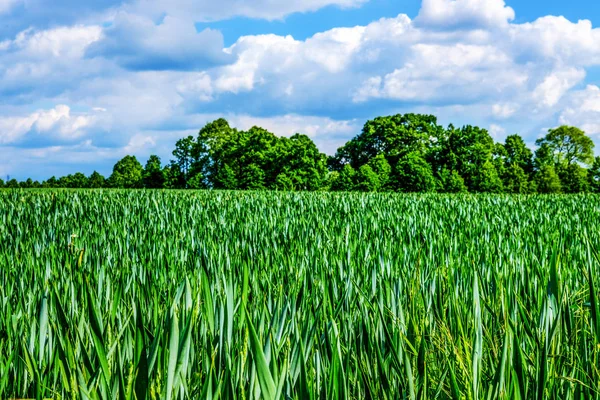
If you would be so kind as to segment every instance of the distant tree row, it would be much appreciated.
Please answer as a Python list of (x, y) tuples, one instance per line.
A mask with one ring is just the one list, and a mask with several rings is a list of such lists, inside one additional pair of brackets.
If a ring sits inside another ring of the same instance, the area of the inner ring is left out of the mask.
[(546, 136), (536, 141), (537, 150), (533, 152), (519, 135), (509, 135), (503, 143), (495, 143), (487, 130), (474, 126), (442, 127), (432, 115), (407, 114), (376, 118), (366, 123), (361, 133), (336, 151), (334, 156), (326, 157), (308, 136), (300, 134), (282, 138), (257, 126), (245, 131), (230, 127), (226, 120), (219, 119), (206, 125), (196, 137), (188, 136), (177, 141), (171, 161), (163, 166), (159, 157), (152, 154), (144, 166), (133, 156), (126, 156), (115, 164), (112, 173), (107, 179), (96, 171), (89, 176), (79, 173), (59, 178), (53, 177), (41, 183), (30, 179), (20, 183), (13, 179), (7, 182), (0, 181), (0, 186), (12, 188), (136, 188), (167, 189), (294, 190), (316, 190), (382, 192), (434, 192), (449, 193), (470, 192), (493, 193), (565, 193), (600, 192), (600, 157), (594, 157), (594, 143), (584, 132), (575, 127), (563, 126), (549, 130)]

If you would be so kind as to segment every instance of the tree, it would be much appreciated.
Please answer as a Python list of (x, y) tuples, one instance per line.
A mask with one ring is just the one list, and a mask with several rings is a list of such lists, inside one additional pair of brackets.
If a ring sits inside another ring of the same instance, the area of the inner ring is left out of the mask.
[(349, 164), (356, 170), (380, 154), (386, 157), (393, 170), (398, 160), (409, 153), (414, 152), (426, 158), (433, 143), (437, 142), (444, 134), (444, 129), (437, 124), (437, 118), (431, 115), (409, 114), (379, 117), (369, 121), (365, 124), (360, 134), (341, 147), (328, 162), (331, 169), (341, 171), (345, 164)]
[(204, 179), (201, 173), (197, 173), (191, 177), (188, 181), (188, 189), (195, 189), (193, 190), (205, 189), (206, 187), (204, 180)]
[(6, 188), (19, 188), (19, 183), (16, 179), (12, 178), (6, 182)]
[(234, 190), (238, 188), (238, 179), (236, 173), (228, 164), (224, 163), (220, 165), (220, 166), (211, 177), (212, 187), (217, 189)]
[(516, 163), (510, 163), (506, 168), (503, 175), (503, 179), (504, 189), (506, 193), (521, 194), (531, 193), (531, 185), (528, 179), (527, 175), (520, 165)]
[(553, 193), (561, 193), (561, 182), (558, 175), (555, 170), (554, 165), (544, 164), (539, 169), (536, 173), (534, 179), (538, 192), (546, 194)]
[(258, 165), (254, 164), (250, 164), (245, 166), (244, 167), (241, 175), (240, 182), (240, 188), (244, 190), (260, 190), (265, 189), (265, 173)]
[(532, 193), (535, 185), (532, 182), (534, 167), (533, 154), (520, 136), (515, 134), (507, 137), (504, 144), (497, 144), (494, 153), (495, 157), (495, 167), (502, 181), (505, 192), (519, 194)]
[(331, 183), (331, 190), (334, 191), (346, 191), (346, 192), (355, 190), (355, 177), (356, 173), (350, 164), (346, 164), (343, 168)]
[[(496, 181), (488, 185), (486, 179), (491, 178), (495, 180), (498, 173), (492, 162), (494, 158), (494, 152), (497, 148), (487, 130), (474, 126), (467, 125), (459, 129), (450, 126), (446, 141), (440, 145), (440, 154), (435, 157), (441, 168), (447, 169), (451, 171), (456, 171), (464, 180), (465, 184), (470, 192), (486, 192), (498, 186)], [(490, 165), (494, 168), (495, 172), (491, 170)]]
[(0, 188), (4, 188), (5, 187), (5, 183), (3, 179), (0, 178)]
[(143, 175), (143, 179), (144, 187), (152, 189), (160, 189), (164, 188), (165, 184), (165, 175), (161, 165), (161, 159), (156, 155), (151, 155), (148, 160), (144, 168)]
[(588, 164), (593, 162), (593, 153), (594, 143), (583, 131), (575, 127), (567, 126), (562, 126), (554, 129), (550, 129), (545, 137), (537, 140), (536, 143), (539, 146), (547, 146), (544, 150), (546, 157), (551, 157), (555, 166), (563, 166), (565, 167), (577, 162)]
[(488, 193), (503, 193), (503, 185), (502, 181), (498, 175), (496, 168), (492, 162), (488, 160), (481, 167), (478, 172), (474, 177), (473, 186), (477, 192)]
[(88, 187), (94, 189), (101, 188), (105, 187), (106, 183), (106, 181), (105, 177), (96, 171), (95, 171), (89, 176), (88, 181)]
[(186, 188), (188, 180), (189, 180), (197, 168), (196, 162), (198, 161), (197, 152), (198, 154), (198, 145), (193, 136), (188, 136), (177, 141), (176, 144), (175, 149), (172, 153), (175, 158), (176, 159), (171, 162), (179, 168), (173, 170), (181, 173), (180, 179), (182, 183), (182, 188)]
[(380, 190), (381, 184), (378, 174), (373, 171), (373, 170), (368, 163), (360, 167), (356, 175), (356, 184), (355, 186), (356, 190), (366, 192), (376, 192)]
[(62, 187), (71, 188), (87, 188), (88, 184), (88, 179), (83, 173), (79, 172), (76, 173), (72, 175), (68, 175), (65, 177), (64, 186)]
[(292, 181), (289, 177), (284, 171), (277, 176), (275, 184), (275, 189), (278, 190), (285, 191), (289, 191), (294, 190), (294, 185)]
[(514, 164), (520, 167), (527, 177), (533, 173), (534, 165), (532, 151), (528, 148), (521, 136), (514, 134), (507, 137), (503, 146), (506, 152), (505, 164), (508, 166)]
[(56, 178), (57, 177), (52, 176), (52, 177), (42, 183), (42, 187), (45, 188), (54, 188), (58, 187), (58, 182)]
[(230, 127), (228, 122), (225, 119), (221, 118), (207, 124), (199, 131), (196, 142), (196, 146), (194, 153), (198, 159), (196, 170), (202, 172), (207, 182), (208, 186), (218, 189), (236, 189), (238, 184), (236, 173), (233, 168), (236, 160), (232, 160), (231, 156), (236, 147), (235, 144), (239, 142), (238, 137), (239, 135), (237, 130)]
[(588, 176), (588, 171), (577, 163), (558, 168), (558, 175), (560, 179), (563, 193), (584, 193), (590, 191), (590, 186)]
[[(274, 169), (267, 175), (275, 177), (275, 181), (280, 174), (284, 173), (287, 178), (289, 178), (292, 184), (292, 190), (303, 190), (314, 191), (319, 190), (325, 185), (327, 178), (327, 174), (326, 155), (320, 152), (315, 144), (308, 136), (300, 134), (295, 134), (289, 138), (282, 137), (278, 139), (272, 153), (264, 155), (267, 157), (273, 157), (275, 161), (267, 163)], [(280, 187), (281, 182), (275, 186)]]
[(114, 188), (143, 188), (143, 168), (135, 156), (128, 155), (117, 162), (113, 168), (113, 172), (107, 182), (108, 186)]
[(394, 187), (398, 190), (404, 192), (433, 192), (436, 188), (436, 182), (431, 167), (420, 154), (414, 152), (408, 154), (399, 161), (396, 168)]
[(383, 191), (388, 190), (389, 186), (390, 179), (391, 173), (391, 167), (389, 163), (385, 157), (381, 153), (375, 157), (371, 159), (367, 165), (372, 169), (374, 173), (378, 175), (379, 185), (376, 191)]
[(463, 178), (455, 170), (451, 171), (447, 169), (444, 169), (440, 172), (439, 185), (438, 191), (442, 193), (464, 193), (468, 191)]
[(590, 189), (593, 193), (600, 193), (600, 157), (595, 157), (592, 167), (588, 171), (588, 178)]

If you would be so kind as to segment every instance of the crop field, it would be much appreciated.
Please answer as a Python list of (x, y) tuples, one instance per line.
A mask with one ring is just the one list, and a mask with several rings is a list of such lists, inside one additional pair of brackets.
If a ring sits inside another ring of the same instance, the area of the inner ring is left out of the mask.
[(115, 399), (600, 399), (600, 325), (599, 304), (600, 198), (593, 196), (526, 196), (422, 195), (180, 191), (41, 191), (0, 191), (0, 398)]

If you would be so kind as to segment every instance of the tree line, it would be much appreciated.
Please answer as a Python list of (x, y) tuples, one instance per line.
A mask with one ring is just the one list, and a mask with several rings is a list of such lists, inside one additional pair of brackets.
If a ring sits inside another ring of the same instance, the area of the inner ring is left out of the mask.
[(280, 137), (260, 127), (254, 127), (246, 131), (232, 128), (224, 118), (209, 123), (196, 135), (177, 140), (171, 161), (164, 166), (158, 156), (152, 154), (144, 166), (134, 156), (128, 155), (115, 164), (111, 175), (107, 179), (96, 171), (89, 176), (79, 173), (58, 178), (53, 177), (41, 183), (30, 179), (23, 182), (0, 180), (0, 187), (17, 188), (125, 188), (182, 189), (272, 190), (394, 192), (487, 193), (600, 193), (600, 157), (594, 157), (594, 143), (583, 131), (575, 127), (563, 126), (553, 129), (536, 141), (537, 150), (532, 151), (518, 134), (509, 135), (503, 143), (496, 143), (487, 130), (474, 126), (442, 127), (433, 115), (406, 114), (375, 118), (365, 123), (361, 133), (339, 148), (334, 156), (325, 156), (307, 135), (297, 134), (290, 137)]

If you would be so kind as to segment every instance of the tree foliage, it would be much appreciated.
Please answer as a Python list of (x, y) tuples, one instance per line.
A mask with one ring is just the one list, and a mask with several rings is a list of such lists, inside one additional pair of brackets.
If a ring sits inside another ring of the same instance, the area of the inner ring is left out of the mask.
[(178, 140), (172, 153), (173, 159), (163, 167), (158, 155), (151, 155), (143, 168), (135, 156), (126, 156), (116, 163), (108, 180), (95, 171), (88, 177), (80, 173), (57, 178), (53, 177), (41, 183), (30, 179), (20, 183), (14, 179), (0, 183), (0, 187), (15, 188), (58, 187), (123, 188), (317, 191), (321, 190), (379, 192), (510, 193), (515, 194), (600, 192), (600, 158), (593, 158), (594, 143), (584, 132), (575, 127), (563, 126), (552, 129), (535, 143), (538, 147), (534, 153), (527, 146), (522, 137), (516, 134), (507, 136), (503, 143), (496, 143), (485, 128), (470, 125), (441, 127), (434, 115), (399, 114), (375, 118), (366, 122), (360, 133), (338, 149), (334, 156), (326, 157), (309, 136), (298, 133), (288, 137), (282, 137), (257, 126), (240, 131), (221, 118), (207, 124), (195, 136), (191, 135)]

